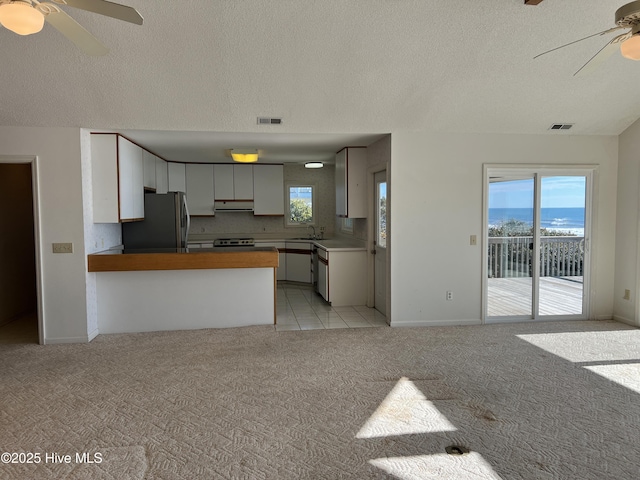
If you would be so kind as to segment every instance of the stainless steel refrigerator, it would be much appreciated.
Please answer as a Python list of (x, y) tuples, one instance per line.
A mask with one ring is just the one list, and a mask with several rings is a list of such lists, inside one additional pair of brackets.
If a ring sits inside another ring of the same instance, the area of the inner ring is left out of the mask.
[(183, 248), (187, 246), (187, 242), (190, 223), (190, 219), (184, 192), (169, 192), (165, 194), (146, 193), (144, 197), (144, 211), (145, 217), (143, 221), (123, 223), (122, 228), (122, 239), (125, 249), (172, 248)]

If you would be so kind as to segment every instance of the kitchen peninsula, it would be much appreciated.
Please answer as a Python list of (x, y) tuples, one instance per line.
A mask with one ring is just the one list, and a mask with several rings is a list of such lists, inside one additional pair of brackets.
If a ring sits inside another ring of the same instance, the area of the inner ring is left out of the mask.
[(135, 250), (113, 249), (88, 256), (88, 271), (96, 273), (98, 328), (102, 334), (265, 325), (275, 323), (276, 285), (275, 271), (278, 266), (278, 251), (273, 247), (239, 248), (216, 249), (161, 249)]

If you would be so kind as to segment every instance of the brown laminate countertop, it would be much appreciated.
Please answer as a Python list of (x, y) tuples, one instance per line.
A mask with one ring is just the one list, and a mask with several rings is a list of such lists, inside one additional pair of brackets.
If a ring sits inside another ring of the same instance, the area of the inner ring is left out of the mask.
[(226, 247), (228, 248), (192, 249), (185, 248), (173, 249), (156, 249), (132, 250), (119, 248), (88, 255), (88, 272), (127, 271), (181, 270), (202, 269), (261, 268), (277, 268), (279, 264), (277, 249), (272, 247)]

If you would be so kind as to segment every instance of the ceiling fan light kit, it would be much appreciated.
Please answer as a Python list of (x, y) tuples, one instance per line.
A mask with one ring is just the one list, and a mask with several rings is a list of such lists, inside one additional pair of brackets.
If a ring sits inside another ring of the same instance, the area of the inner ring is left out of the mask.
[(586, 73), (594, 69), (611, 55), (615, 50), (620, 50), (621, 54), (626, 58), (634, 60), (640, 60), (640, 0), (636, 0), (621, 7), (615, 12), (615, 27), (606, 30), (580, 39), (552, 49), (535, 56), (534, 59), (546, 54), (593, 37), (605, 35), (623, 29), (630, 29), (630, 30), (615, 37), (611, 40), (603, 47), (576, 72), (575, 71), (574, 76), (582, 73)]
[(30, 2), (19, 0), (8, 3), (4, 3), (0, 4), (0, 23), (1, 25), (19, 35), (29, 35), (37, 33), (41, 31), (44, 25), (45, 18), (43, 14), (32, 6)]
[(640, 34), (635, 34), (622, 43), (620, 48), (622, 56), (631, 60), (640, 61)]
[(37, 0), (0, 0), (0, 24), (6, 28), (20, 35), (29, 35), (41, 31), (45, 21), (86, 53), (90, 55), (105, 55), (109, 50), (101, 42), (56, 5), (69, 6), (142, 26), (143, 18), (134, 8), (104, 0), (51, 0), (51, 2), (41, 2)]

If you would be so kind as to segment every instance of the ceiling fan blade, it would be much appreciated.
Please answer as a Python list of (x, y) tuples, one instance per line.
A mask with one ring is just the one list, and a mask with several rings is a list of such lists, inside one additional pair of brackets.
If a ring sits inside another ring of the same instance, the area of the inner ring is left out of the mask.
[(593, 37), (607, 34), (627, 27), (616, 26), (610, 29), (594, 34), (588, 36), (571, 42), (552, 49), (544, 52), (533, 57), (535, 59), (541, 56), (546, 54), (568, 46), (582, 41)]
[(103, 0), (52, 0), (55, 4), (65, 5), (99, 14), (121, 20), (139, 25), (143, 25), (143, 18), (135, 8)]
[(63, 11), (49, 13), (45, 16), (45, 20), (56, 29), (86, 53), (90, 55), (98, 56), (107, 54), (110, 51), (101, 42)]
[(597, 68), (615, 52), (619, 49), (620, 44), (631, 36), (633, 32), (629, 32), (618, 36), (613, 39), (602, 48), (586, 63), (577, 71), (574, 74), (574, 76), (587, 74)]

